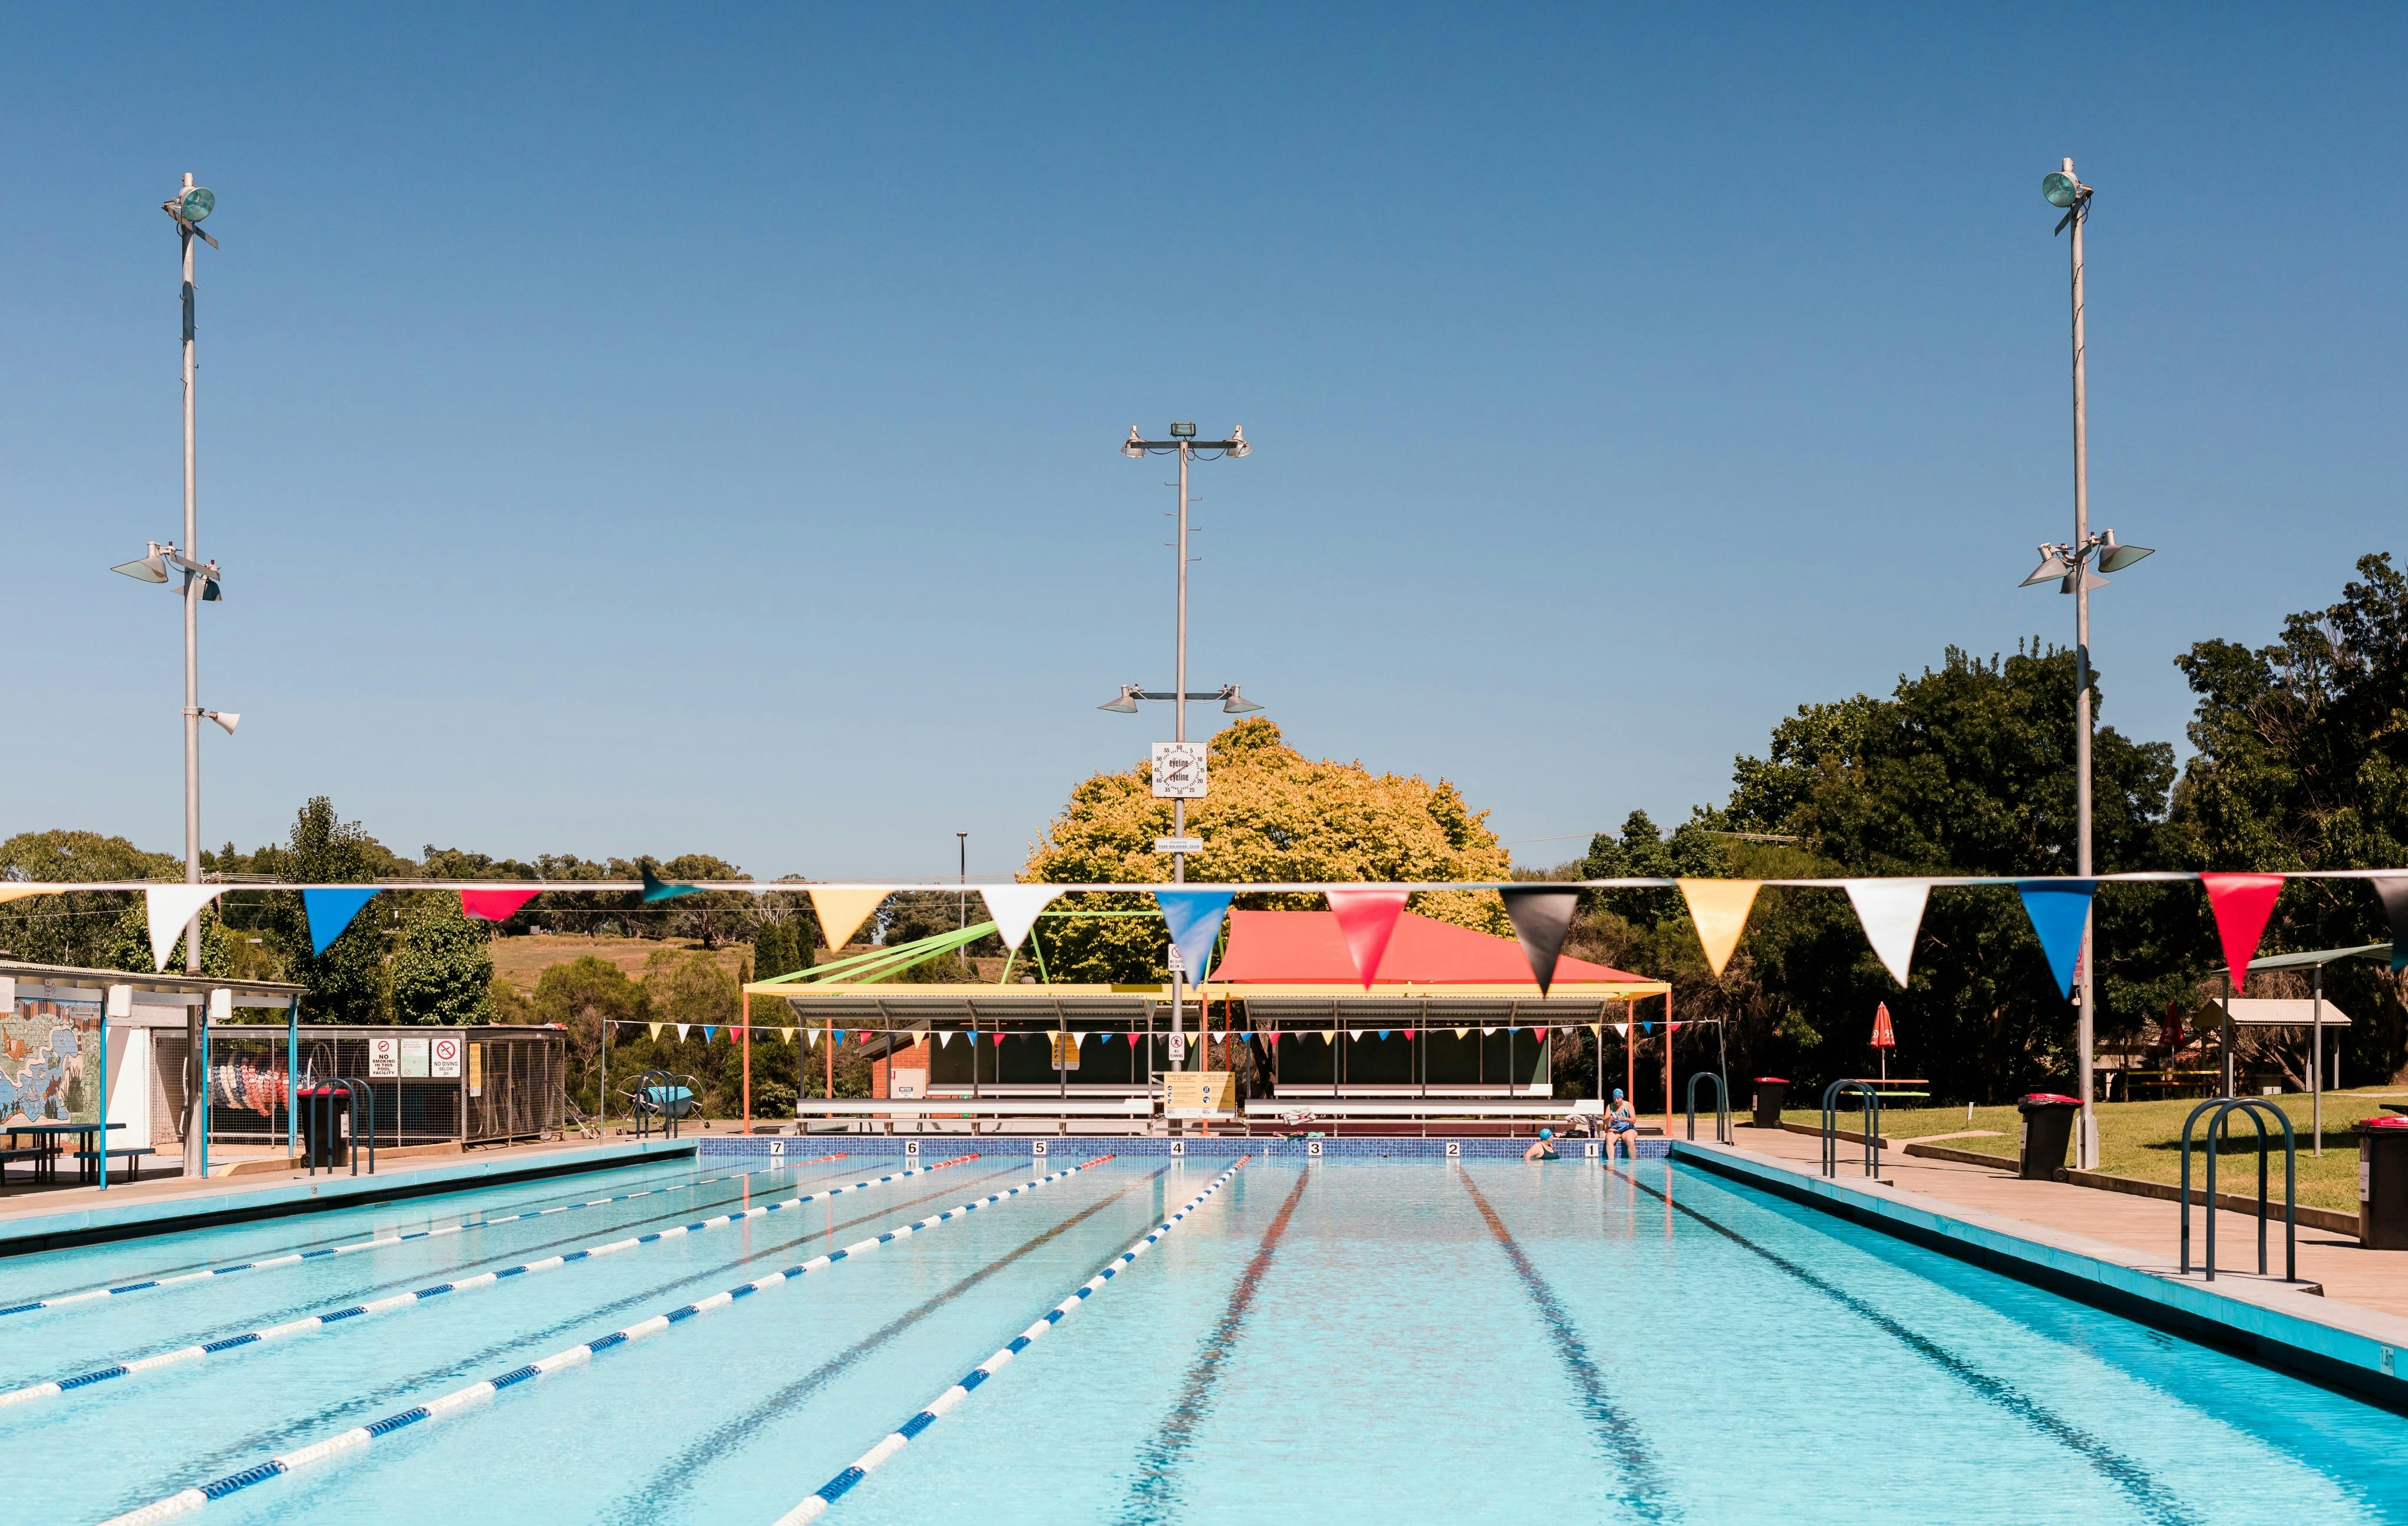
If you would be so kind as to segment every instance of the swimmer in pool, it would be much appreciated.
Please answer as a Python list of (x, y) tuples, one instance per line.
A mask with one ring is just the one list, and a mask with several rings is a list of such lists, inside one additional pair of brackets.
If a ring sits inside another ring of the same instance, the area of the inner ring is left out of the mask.
[(1542, 1127), (1537, 1139), (1525, 1153), (1524, 1159), (1528, 1160), (1552, 1160), (1557, 1158), (1554, 1144), (1552, 1129)]
[(1636, 1120), (1622, 1088), (1613, 1088), (1611, 1105), (1607, 1113), (1606, 1121), (1609, 1142), (1606, 1157), (1611, 1159), (1617, 1146), (1623, 1148), (1635, 1162)]

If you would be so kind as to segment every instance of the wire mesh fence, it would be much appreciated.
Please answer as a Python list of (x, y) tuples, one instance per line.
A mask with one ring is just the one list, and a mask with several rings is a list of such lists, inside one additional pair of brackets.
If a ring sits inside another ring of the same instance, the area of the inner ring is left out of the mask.
[[(564, 1119), (565, 1034), (555, 1029), (511, 1026), (448, 1029), (310, 1026), (300, 1029), (297, 1050), (287, 1056), (292, 1035), (283, 1026), (212, 1025), (206, 1034), (207, 1130), (211, 1144), (283, 1144), (292, 1125), (287, 1086), (295, 1074), (303, 1087), (339, 1077), (362, 1080), (373, 1101), (373, 1136), (380, 1146), (452, 1143), (471, 1145), (539, 1138), (561, 1130)], [(180, 1131), (193, 1073), (182, 1035), (161, 1034), (155, 1071), (166, 1106), (156, 1116)], [(358, 1119), (364, 1139), (372, 1121)]]

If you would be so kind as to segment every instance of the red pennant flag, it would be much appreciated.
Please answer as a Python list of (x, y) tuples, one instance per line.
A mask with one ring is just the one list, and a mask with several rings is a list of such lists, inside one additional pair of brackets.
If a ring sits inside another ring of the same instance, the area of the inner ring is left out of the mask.
[(1405, 889), (1383, 890), (1326, 891), (1326, 899), (1337, 919), (1365, 989), (1370, 987), (1411, 892)]
[(1416, 1030), (1411, 1028), (1402, 1030), (1405, 1038), (1410, 1042), (1415, 1039), (1416, 1034)]
[(459, 892), (464, 914), (469, 917), (497, 922), (506, 920), (540, 892), (533, 890), (479, 890), (464, 889)]
[(1005, 1037), (1003, 1033), (998, 1031), (993, 1034), (993, 1042), (998, 1045), (1002, 1043)]
[(1532, 1030), (1537, 1039), (1543, 1040), (1549, 1030), (1544, 1027), (1536, 1027)]
[(2243, 988), (2250, 961), (2257, 950), (2285, 882), (2281, 874), (2203, 873), (2200, 878), (2217, 924), (2219, 938), (2235, 992)]
[(1885, 1001), (1878, 1005), (1874, 1018), (1870, 1046), (1881, 1048), (1895, 1047), (1896, 1041), (1892, 1021)]

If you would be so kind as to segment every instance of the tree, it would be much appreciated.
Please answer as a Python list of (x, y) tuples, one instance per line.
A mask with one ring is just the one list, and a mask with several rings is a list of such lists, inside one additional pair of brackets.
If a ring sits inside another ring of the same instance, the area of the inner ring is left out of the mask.
[(446, 891), (414, 894), (401, 915), (400, 940), (391, 970), (392, 1003), (395, 1022), (455, 1026), (485, 1021), (489, 1010), (487, 991), (494, 974), (486, 930), (464, 915), (456, 896)]
[[(121, 913), (109, 930), (108, 941), (96, 954), (99, 968), (148, 973), (159, 969), (179, 972), (185, 968), (184, 935), (179, 931), (164, 967), (154, 964), (146, 908), (138, 900)], [(205, 908), (200, 914), (202, 947), (202, 973), (220, 978), (234, 978), (235, 958), (223, 921), (214, 906)]]
[[(79, 967), (130, 968), (99, 962), (115, 939), (115, 925), (128, 906), (139, 908), (140, 895), (122, 892), (87, 892), (23, 899), (0, 904), (0, 946), (9, 957), (32, 962)], [(179, 882), (182, 877), (182, 862), (169, 855), (145, 852), (124, 838), (86, 831), (56, 829), (20, 833), (0, 843), (0, 882), (85, 883), (117, 881)]]
[(756, 979), (767, 979), (787, 973), (800, 967), (796, 953), (794, 929), (789, 921), (765, 922), (755, 933), (753, 960)]
[[(308, 1022), (370, 1024), (383, 1020), (387, 1007), (386, 934), (395, 927), (399, 912), (390, 894), (370, 900), (322, 954), (311, 954), (313, 939), (298, 897), (286, 893), (260, 897), (270, 903), (266, 925), (285, 943), (291, 978), (309, 988), (303, 1001), (303, 1018)], [(287, 880), (307, 883), (366, 883), (395, 875), (402, 863), (357, 822), (343, 822), (326, 796), (316, 796), (300, 807), (282, 848), (264, 848), (251, 857), (255, 867)]]
[[(1323, 882), (1509, 878), (1511, 858), (1480, 812), (1473, 812), (1448, 782), (1371, 772), (1361, 764), (1309, 760), (1285, 743), (1274, 723), (1257, 716), (1230, 725), (1208, 743), (1210, 796), (1190, 805), (1189, 830), (1206, 844), (1188, 865), (1199, 880)], [(1149, 764), (1124, 772), (1097, 775), (1081, 783), (1023, 866), (1023, 881), (1149, 881), (1166, 867), (1152, 843), (1171, 829), (1171, 802), (1152, 798)], [(1150, 917), (1048, 919), (1038, 932), (1048, 974), (1058, 981), (1164, 979), (1165, 929)], [(1498, 898), (1485, 892), (1417, 893), (1413, 911), (1500, 935), (1510, 930)], [(1152, 910), (1145, 897), (1068, 897), (1061, 909)], [(1318, 896), (1245, 897), (1245, 905), (1317, 908)]]
[[(590, 956), (547, 969), (538, 980), (533, 1001), (533, 1021), (560, 1024), (566, 1034), (572, 1074), (579, 1078), (580, 1095), (591, 1102), (599, 1102), (599, 1062), (606, 1023), (645, 1021), (650, 1012), (647, 991), (612, 962)], [(633, 1031), (621, 1029), (623, 1039)]]

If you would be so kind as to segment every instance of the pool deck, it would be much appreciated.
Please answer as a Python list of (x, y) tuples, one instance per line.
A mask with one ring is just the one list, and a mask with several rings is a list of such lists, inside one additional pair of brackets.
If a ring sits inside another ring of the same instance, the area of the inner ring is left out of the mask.
[(0, 1200), (0, 1255), (352, 1206), (361, 1203), (468, 1189), (491, 1183), (613, 1169), (662, 1155), (692, 1155), (693, 1136), (667, 1142), (656, 1135), (648, 1140), (566, 1140), (380, 1160), (375, 1174), (278, 1170), (194, 1180), (165, 1173), (101, 1188), (87, 1186), (16, 1191)]

